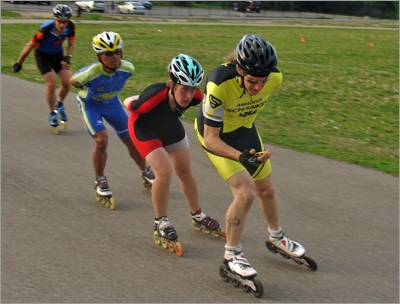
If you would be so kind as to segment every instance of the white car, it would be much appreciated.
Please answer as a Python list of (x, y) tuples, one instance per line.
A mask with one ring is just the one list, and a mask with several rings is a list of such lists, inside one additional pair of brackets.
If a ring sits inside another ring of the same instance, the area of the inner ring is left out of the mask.
[(105, 1), (78, 1), (80, 2), (75, 2), (75, 5), (80, 7), (84, 10), (88, 12), (97, 11), (104, 13), (106, 8), (106, 6)]
[(117, 6), (119, 13), (141, 14), (145, 14), (146, 12), (146, 8), (139, 2), (126, 2), (123, 4)]

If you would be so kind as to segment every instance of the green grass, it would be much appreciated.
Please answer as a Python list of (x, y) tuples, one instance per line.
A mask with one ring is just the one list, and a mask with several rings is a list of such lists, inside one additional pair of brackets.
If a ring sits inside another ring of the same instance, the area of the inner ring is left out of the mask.
[[(399, 171), (398, 151), (399, 145), (399, 105), (399, 30), (384, 30), (380, 25), (375, 29), (357, 29), (277, 26), (197, 25), (151, 24), (144, 22), (140, 24), (119, 23), (113, 24), (87, 24), (83, 23), (77, 24), (76, 48), (72, 61), (71, 73), (96, 60), (91, 44), (91, 37), (105, 30), (119, 32), (124, 40), (124, 57), (134, 63), (137, 72), (121, 93), (121, 99), (139, 93), (151, 83), (163, 81), (166, 67), (172, 57), (181, 52), (189, 54), (201, 62), (207, 75), (215, 66), (221, 63), (226, 55), (233, 51), (240, 38), (247, 33), (257, 34), (269, 40), (275, 47), (279, 56), (279, 66), (284, 76), (283, 85), (272, 94), (266, 107), (255, 122), (265, 142), (312, 153), (397, 175)], [(2, 24), (2, 73), (11, 74), (11, 68), (23, 47), (38, 28), (39, 24)], [(34, 61), (32, 53), (24, 63), (23, 70), (15, 76), (35, 82), (43, 83)], [(197, 108), (188, 111), (184, 118), (192, 122)], [(302, 35), (306, 43), (299, 43)], [(368, 46), (373, 40), (375, 47)], [(308, 21), (308, 25), (315, 25)]]

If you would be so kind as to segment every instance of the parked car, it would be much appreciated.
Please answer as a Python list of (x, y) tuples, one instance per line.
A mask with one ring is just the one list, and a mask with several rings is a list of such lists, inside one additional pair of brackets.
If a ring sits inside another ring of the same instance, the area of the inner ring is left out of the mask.
[(147, 9), (152, 9), (153, 5), (152, 2), (148, 1), (138, 1)]
[(245, 12), (251, 12), (256, 11), (254, 12), (260, 13), (261, 9), (261, 1), (240, 1), (238, 2), (233, 2), (233, 9), (234, 11)]
[(126, 2), (122, 4), (117, 6), (118, 12), (122, 14), (122, 13), (141, 14), (145, 14), (146, 12), (146, 8), (139, 2)]
[(105, 1), (78, 1), (80, 2), (75, 2), (75, 5), (80, 7), (86, 11), (89, 12), (96, 11), (104, 13), (106, 9), (106, 5)]

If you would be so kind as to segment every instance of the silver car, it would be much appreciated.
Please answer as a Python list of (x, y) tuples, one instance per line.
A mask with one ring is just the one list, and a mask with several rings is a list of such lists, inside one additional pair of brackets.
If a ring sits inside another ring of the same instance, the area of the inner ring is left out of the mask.
[(141, 14), (145, 14), (146, 12), (146, 8), (139, 2), (124, 2), (126, 3), (117, 6), (119, 13)]

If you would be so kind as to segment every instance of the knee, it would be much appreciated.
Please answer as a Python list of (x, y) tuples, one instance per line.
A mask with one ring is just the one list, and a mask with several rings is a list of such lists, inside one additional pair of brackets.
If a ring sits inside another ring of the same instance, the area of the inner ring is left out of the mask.
[(68, 82), (64, 82), (63, 81), (62, 86), (65, 91), (69, 91), (70, 89), (70, 85), (69, 80)]
[(154, 170), (154, 168), (152, 168), (156, 177), (157, 177), (156, 179), (158, 183), (170, 184), (170, 183), (172, 179), (172, 168), (164, 167), (157, 170)]
[(176, 167), (176, 172), (177, 176), (181, 179), (187, 179), (192, 177), (193, 175), (193, 173), (190, 166), (185, 166), (177, 168)]
[(55, 91), (56, 89), (56, 85), (55, 81), (48, 81), (46, 82), (47, 90), (51, 91)]
[(274, 199), (275, 197), (275, 191), (273, 186), (269, 187), (267, 187), (262, 189), (258, 191), (257, 192), (257, 196), (261, 198), (270, 199)]
[(239, 194), (240, 199), (238, 200), (242, 202), (244, 208), (249, 209), (252, 205), (252, 204), (256, 197), (256, 195), (253, 189), (243, 189)]
[(99, 150), (106, 150), (108, 145), (108, 138), (104, 136), (99, 136), (95, 138), (96, 149)]

